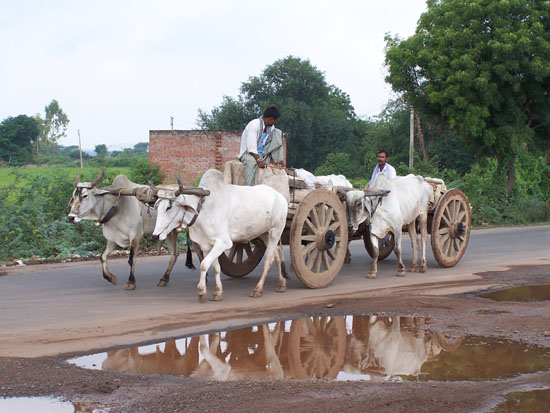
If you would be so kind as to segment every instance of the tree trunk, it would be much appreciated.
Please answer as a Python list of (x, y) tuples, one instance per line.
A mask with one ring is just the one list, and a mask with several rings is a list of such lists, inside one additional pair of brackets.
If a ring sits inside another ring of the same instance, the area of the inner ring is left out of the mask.
[(507, 172), (507, 180), (506, 191), (507, 195), (509, 195), (514, 186), (515, 182), (515, 169), (516, 155), (513, 155), (509, 161)]

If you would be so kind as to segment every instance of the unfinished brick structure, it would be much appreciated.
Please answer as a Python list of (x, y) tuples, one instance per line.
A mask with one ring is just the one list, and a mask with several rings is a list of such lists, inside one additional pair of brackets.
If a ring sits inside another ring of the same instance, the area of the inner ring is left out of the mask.
[[(195, 180), (203, 174), (207, 169), (216, 169), (221, 170), (226, 161), (237, 159), (242, 131), (233, 131), (167, 130), (150, 130), (149, 135), (149, 162), (158, 165), (165, 176), (164, 183), (174, 183), (178, 175), (184, 184), (196, 184)], [(285, 149), (285, 160), (286, 158), (286, 136), (282, 135)]]

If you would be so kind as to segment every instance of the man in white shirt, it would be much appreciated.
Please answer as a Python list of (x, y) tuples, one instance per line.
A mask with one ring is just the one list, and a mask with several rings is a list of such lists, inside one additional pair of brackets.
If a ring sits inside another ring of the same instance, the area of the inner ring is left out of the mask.
[(368, 187), (371, 187), (373, 183), (376, 176), (380, 173), (384, 174), (388, 179), (393, 179), (396, 175), (396, 169), (386, 162), (389, 160), (388, 155), (385, 150), (380, 150), (377, 154), (377, 164), (374, 169)]
[(242, 134), (241, 141), (240, 150), (238, 158), (244, 164), (245, 170), (245, 179), (247, 185), (256, 185), (258, 181), (258, 168), (265, 168), (269, 164), (274, 164), (285, 167), (282, 137), (282, 132), (274, 126), (281, 115), (279, 111), (276, 107), (272, 106), (266, 109), (262, 116), (249, 122)]

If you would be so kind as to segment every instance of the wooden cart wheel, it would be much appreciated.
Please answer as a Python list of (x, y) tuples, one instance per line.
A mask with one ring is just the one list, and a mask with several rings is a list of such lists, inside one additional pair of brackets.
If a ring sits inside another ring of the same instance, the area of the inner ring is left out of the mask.
[(348, 228), (345, 208), (335, 193), (324, 189), (318, 189), (309, 193), (300, 204), (292, 221), (290, 235), (290, 250), (292, 262), (297, 276), (304, 285), (311, 288), (321, 288), (327, 286), (336, 276), (342, 267), (346, 253), (348, 241)]
[(222, 253), (218, 259), (223, 273), (234, 278), (239, 278), (245, 276), (255, 269), (262, 259), (265, 252), (266, 248), (262, 240), (258, 238), (246, 243), (235, 243), (228, 253)]
[(471, 219), (470, 206), (467, 198), (463, 192), (457, 189), (451, 189), (442, 196), (438, 203), (433, 216), (431, 232), (431, 243), (434, 256), (439, 265), (443, 267), (452, 267), (461, 259), (466, 249), (468, 244), (471, 226)]
[[(389, 233), (386, 239), (379, 239), (379, 253), (378, 260), (380, 261), (384, 259), (389, 256), (394, 249), (395, 243), (395, 239), (393, 233)], [(374, 256), (373, 246), (371, 242), (370, 236), (370, 232), (368, 230), (363, 236), (364, 245), (367, 251), (371, 258)]]
[(289, 363), (293, 378), (302, 379), (312, 378), (323, 379), (334, 379), (343, 368), (347, 341), (347, 335), (344, 317), (326, 317), (309, 317), (292, 321), (289, 336)]

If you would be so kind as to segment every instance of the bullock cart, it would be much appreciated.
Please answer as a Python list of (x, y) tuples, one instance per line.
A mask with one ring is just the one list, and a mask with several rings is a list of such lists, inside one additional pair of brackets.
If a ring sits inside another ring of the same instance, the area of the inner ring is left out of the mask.
[[(289, 246), (293, 268), (299, 280), (309, 288), (322, 288), (331, 283), (341, 269), (346, 255), (348, 240), (348, 229), (345, 205), (339, 198), (336, 187), (332, 190), (320, 188), (308, 189), (304, 180), (295, 176), (294, 170), (286, 169), (289, 194), (289, 205), (286, 224), (282, 237), (282, 243)], [(242, 277), (251, 272), (262, 260), (265, 250), (262, 240), (256, 239), (246, 243), (234, 244), (231, 250), (227, 251), (218, 258), (222, 271), (227, 275), (233, 277)], [(239, 184), (233, 176), (233, 183)]]
[[(471, 227), (471, 216), (470, 205), (465, 194), (458, 189), (447, 189), (443, 181), (439, 179), (424, 178), (432, 187), (432, 198), (430, 198), (427, 226), (428, 233), (431, 234), (431, 245), (434, 258), (441, 267), (451, 267), (457, 264), (465, 253), (468, 244)], [(369, 255), (373, 258), (373, 252), (368, 225), (364, 222), (355, 233), (350, 234), (350, 240), (362, 239)], [(385, 239), (379, 241), (379, 260), (386, 258), (393, 250), (395, 243), (394, 235), (390, 233)], [(345, 198), (346, 189), (340, 188), (338, 192), (341, 199)], [(368, 197), (370, 194), (365, 192)]]

